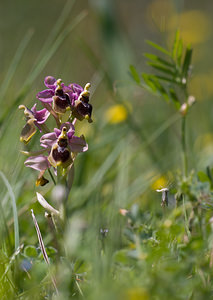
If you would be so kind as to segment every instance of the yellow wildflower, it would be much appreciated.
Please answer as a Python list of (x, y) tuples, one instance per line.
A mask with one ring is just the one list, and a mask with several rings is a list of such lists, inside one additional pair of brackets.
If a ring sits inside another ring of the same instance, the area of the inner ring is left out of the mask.
[(107, 110), (105, 115), (106, 119), (109, 123), (114, 124), (120, 123), (126, 120), (128, 115), (127, 109), (122, 105), (121, 105), (117, 104), (119, 105), (114, 105), (112, 106)]
[(154, 191), (155, 190), (159, 189), (164, 188), (166, 187), (168, 183), (168, 179), (164, 176), (160, 176), (162, 177), (158, 177), (152, 184), (151, 187)]

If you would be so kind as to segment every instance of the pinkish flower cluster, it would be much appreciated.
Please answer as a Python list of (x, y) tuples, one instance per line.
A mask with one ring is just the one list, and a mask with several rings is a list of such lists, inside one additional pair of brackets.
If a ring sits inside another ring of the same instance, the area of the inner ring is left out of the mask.
[[(53, 167), (56, 174), (59, 166), (66, 173), (72, 166), (75, 158), (78, 153), (87, 151), (88, 146), (83, 135), (79, 137), (75, 136), (75, 127), (76, 119), (81, 121), (85, 118), (88, 122), (92, 122), (91, 116), (92, 112), (92, 107), (88, 100), (90, 95), (89, 90), (90, 85), (88, 82), (84, 88), (75, 83), (65, 86), (61, 79), (56, 80), (53, 76), (47, 76), (44, 81), (44, 83), (47, 88), (36, 95), (37, 99), (39, 99), (44, 108), (41, 110), (36, 110), (36, 104), (30, 109), (21, 104), (18, 108), (23, 109), (26, 119), (26, 123), (22, 130), (20, 140), (26, 144), (29, 142), (36, 132), (38, 128), (43, 134), (40, 139), (41, 150), (34, 152), (30, 152), (22, 151), (29, 156), (25, 163), (26, 166), (34, 169), (40, 172), (36, 184), (39, 185), (44, 185), (49, 181), (44, 176), (44, 172), (52, 167)], [(47, 120), (51, 115), (55, 119), (56, 127), (52, 130), (48, 129)]]

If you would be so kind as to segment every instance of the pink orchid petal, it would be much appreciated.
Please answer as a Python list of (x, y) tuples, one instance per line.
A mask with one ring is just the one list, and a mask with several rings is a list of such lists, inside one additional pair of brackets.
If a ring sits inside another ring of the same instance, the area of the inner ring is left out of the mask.
[(44, 90), (40, 92), (36, 95), (37, 99), (39, 99), (41, 102), (50, 103), (54, 100), (52, 98), (54, 95), (54, 91), (51, 89), (47, 89), (45, 90)]
[(55, 89), (56, 85), (56, 81), (57, 81), (54, 77), (50, 76), (46, 76), (44, 82), (45, 86), (49, 88), (50, 89)]
[(73, 124), (69, 122), (66, 122), (62, 124), (60, 128), (62, 130), (63, 127), (65, 126), (67, 129), (67, 135), (69, 139), (71, 139), (75, 132), (75, 128)]
[(69, 142), (71, 149), (72, 152), (84, 152), (88, 150), (88, 145), (85, 140), (84, 137), (81, 137), (73, 136), (71, 140), (69, 140)]
[(54, 143), (56, 143), (57, 139), (57, 136), (55, 132), (51, 132), (51, 133), (44, 134), (40, 139), (41, 146), (45, 148), (51, 148)]
[(24, 163), (26, 167), (29, 167), (39, 171), (44, 171), (51, 166), (50, 165), (50, 164), (46, 156), (42, 155), (37, 155), (39, 156), (33, 156), (28, 158)]
[(61, 130), (57, 128), (54, 128), (54, 132), (57, 138), (60, 136), (61, 132)]
[(67, 128), (67, 134), (69, 139), (71, 139), (75, 132), (75, 128), (73, 124), (69, 122), (67, 122), (63, 123), (60, 127), (60, 129), (56, 128), (54, 128), (54, 131), (57, 137), (59, 137), (61, 133), (62, 128), (65, 127)]
[(41, 110), (37, 111), (36, 108), (36, 104), (33, 104), (35, 105), (31, 108), (31, 112), (32, 111), (35, 118), (37, 120), (36, 123), (41, 124), (45, 123), (50, 114), (50, 112), (45, 108)]

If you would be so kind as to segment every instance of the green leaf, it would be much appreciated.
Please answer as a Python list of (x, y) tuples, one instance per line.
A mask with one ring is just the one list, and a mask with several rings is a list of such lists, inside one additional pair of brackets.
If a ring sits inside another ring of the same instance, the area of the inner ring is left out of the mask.
[(169, 101), (169, 96), (166, 90), (163, 86), (158, 80), (155, 76), (154, 80), (154, 84), (155, 84), (158, 91), (164, 98), (166, 101)]
[(211, 184), (211, 188), (213, 188), (213, 169), (210, 169), (209, 165), (208, 167), (207, 165), (206, 172), (208, 177)]
[(114, 262), (124, 264), (128, 264), (130, 262), (128, 257), (128, 253), (130, 251), (127, 249), (121, 249), (123, 250), (118, 250), (118, 251), (114, 253), (114, 257), (113, 258)]
[(191, 46), (188, 46), (186, 50), (182, 69), (182, 74), (184, 78), (187, 78), (188, 73), (191, 62), (192, 54), (192, 50)]
[(158, 75), (155, 75), (155, 77), (159, 79), (167, 82), (170, 83), (178, 84), (178, 82), (177, 81), (170, 78)]
[(140, 84), (140, 77), (136, 69), (133, 65), (130, 65), (130, 68), (129, 66), (131, 74), (133, 78), (137, 84)]
[(174, 64), (172, 64), (172, 63), (165, 60), (161, 58), (156, 55), (148, 53), (145, 53), (144, 56), (149, 59), (157, 63), (159, 63), (163, 65), (168, 66), (172, 68), (175, 68)]
[(181, 63), (183, 51), (183, 43), (181, 39), (180, 38), (177, 50), (177, 63), (180, 68), (181, 64)]
[(173, 60), (176, 60), (177, 55), (177, 51), (179, 43), (180, 37), (180, 32), (178, 29), (176, 32), (175, 39), (173, 44), (172, 55)]
[(159, 92), (157, 93), (164, 97), (164, 98), (167, 102), (169, 100), (169, 96), (166, 90), (163, 86), (159, 81), (157, 77), (154, 75), (144, 74), (143, 72), (142, 76), (146, 84), (148, 84), (148, 85), (154, 93)]
[(57, 249), (53, 248), (55, 247), (50, 246), (48, 247), (46, 247), (46, 252), (49, 258), (51, 258), (57, 254)]
[(146, 42), (151, 46), (156, 49), (165, 54), (166, 54), (166, 55), (171, 57), (171, 56), (170, 52), (165, 49), (157, 44), (156, 44), (151, 41), (147, 40)]
[(31, 245), (27, 246), (26, 246), (24, 250), (24, 255), (31, 258), (36, 258), (38, 257), (38, 253), (36, 247)]
[(142, 73), (142, 77), (144, 80), (144, 81), (149, 88), (150, 88), (152, 92), (156, 93), (157, 90), (155, 85), (154, 85), (152, 80), (150, 80), (150, 75), (146, 74), (147, 73)]
[(171, 69), (164, 67), (163, 66), (152, 62), (148, 62), (148, 66), (149, 65), (155, 69), (164, 73), (168, 75), (170, 75), (175, 76), (176, 74), (176, 72), (173, 72)]
[(181, 106), (181, 104), (174, 90), (175, 89), (170, 88), (169, 93), (173, 102), (174, 102), (176, 109), (179, 110)]
[(205, 172), (201, 171), (200, 170), (197, 174), (198, 178), (201, 182), (210, 182), (210, 180), (208, 176)]

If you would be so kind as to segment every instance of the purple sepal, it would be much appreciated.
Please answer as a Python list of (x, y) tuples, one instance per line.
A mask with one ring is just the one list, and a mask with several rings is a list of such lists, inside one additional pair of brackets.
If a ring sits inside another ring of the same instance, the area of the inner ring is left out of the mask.
[(73, 91), (73, 92), (78, 94), (79, 96), (80, 94), (83, 90), (83, 86), (82, 88), (79, 84), (73, 83), (71, 84), (69, 84), (69, 89), (70, 87)]
[(61, 129), (60, 129), (55, 128), (53, 132), (45, 134), (41, 137), (40, 142), (42, 147), (50, 149), (57, 141), (57, 140), (61, 133), (62, 128), (66, 126), (67, 130), (68, 142), (71, 148), (71, 151), (74, 152), (84, 152), (88, 150), (88, 145), (85, 140), (84, 137), (80, 137), (74, 136), (74, 132), (75, 132), (74, 126), (72, 123), (66, 122), (61, 125)]
[(39, 156), (33, 156), (28, 158), (24, 163), (26, 167), (29, 167), (39, 171), (44, 171), (49, 168), (50, 168), (50, 164), (46, 156), (42, 155), (37, 155)]
[(41, 146), (45, 148), (51, 148), (53, 144), (57, 141), (57, 137), (55, 132), (51, 132), (51, 133), (44, 134), (40, 139)]
[(36, 105), (38, 104), (34, 104), (34, 105), (31, 109), (36, 120), (35, 124), (36, 123), (41, 124), (45, 123), (48, 118), (50, 114), (50, 112), (45, 108), (41, 110), (37, 111), (36, 109)]
[(76, 101), (83, 90), (83, 88), (79, 85), (75, 83), (71, 83), (73, 84), (69, 84), (68, 87), (70, 88), (71, 92), (68, 93), (70, 98), (71, 104), (72, 105), (74, 105), (75, 100)]
[(56, 81), (57, 81), (54, 77), (50, 76), (46, 76), (44, 82), (45, 86), (49, 89), (51, 89), (55, 90), (57, 84)]
[(81, 137), (73, 136), (71, 140), (69, 140), (69, 142), (71, 149), (72, 152), (84, 152), (88, 150), (88, 145), (85, 140), (84, 137)]
[(37, 99), (38, 99), (42, 102), (47, 103), (52, 103), (53, 99), (52, 98), (54, 95), (54, 90), (50, 89), (45, 89), (47, 90), (44, 90), (40, 92), (36, 95)]
[(54, 132), (48, 133), (43, 135), (40, 139), (41, 146), (45, 148), (50, 148), (54, 145), (53, 144), (57, 142), (57, 140), (61, 133), (62, 128), (65, 126), (67, 129), (67, 134), (69, 142), (70, 144), (70, 142), (73, 137), (75, 130), (73, 123), (67, 122), (61, 125), (60, 129), (56, 128), (54, 128)]

